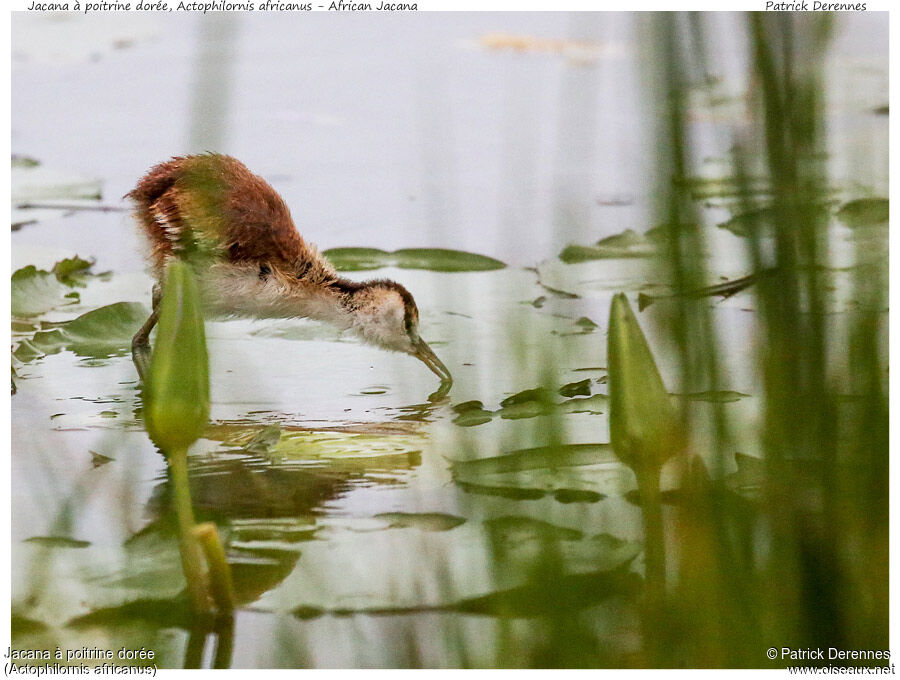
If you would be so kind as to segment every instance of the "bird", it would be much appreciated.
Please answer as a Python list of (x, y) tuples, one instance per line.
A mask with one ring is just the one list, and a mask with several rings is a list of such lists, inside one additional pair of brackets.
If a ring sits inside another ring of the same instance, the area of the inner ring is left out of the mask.
[(141, 379), (146, 375), (151, 353), (149, 335), (158, 320), (164, 270), (170, 258), (178, 258), (190, 264), (198, 283), (205, 315), (214, 318), (311, 318), (354, 333), (366, 343), (388, 350), (405, 353), (422, 361), (441, 381), (440, 389), (428, 398), (434, 401), (448, 394), (453, 376), (419, 334), (419, 315), (415, 300), (404, 286), (387, 278), (358, 282), (341, 277), (316, 247), (301, 236), (282, 197), (263, 178), (252, 173), (242, 162), (228, 155), (207, 153), (174, 157), (152, 167), (124, 197), (133, 201), (136, 221), (149, 242), (149, 262), (154, 279), (151, 314), (132, 340), (132, 357)]

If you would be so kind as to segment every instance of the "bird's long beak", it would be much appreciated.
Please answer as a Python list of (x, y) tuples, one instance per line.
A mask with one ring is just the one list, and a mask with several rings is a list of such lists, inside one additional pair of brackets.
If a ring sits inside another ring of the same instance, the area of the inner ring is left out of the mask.
[(440, 378), (443, 384), (452, 384), (452, 377), (449, 371), (446, 367), (434, 353), (424, 340), (423, 341), (420, 337), (414, 345), (415, 349), (413, 355), (422, 361), (434, 373)]

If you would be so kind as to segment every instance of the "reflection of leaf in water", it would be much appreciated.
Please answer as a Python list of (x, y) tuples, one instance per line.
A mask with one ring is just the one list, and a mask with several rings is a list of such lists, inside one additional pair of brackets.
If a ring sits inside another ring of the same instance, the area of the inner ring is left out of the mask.
[(585, 398), (575, 398), (566, 400), (559, 405), (560, 409), (567, 413), (581, 413), (600, 414), (608, 411), (608, 396), (604, 394), (598, 394)]
[(392, 252), (371, 248), (335, 248), (323, 252), (337, 270), (348, 271), (360, 271), (377, 269), (390, 266), (406, 269), (420, 269), (443, 272), (487, 271), (505, 268), (505, 263), (486, 256), (449, 249), (402, 249)]
[(600, 259), (647, 257), (652, 255), (655, 251), (655, 245), (644, 236), (629, 229), (621, 233), (597, 241), (593, 246), (567, 245), (559, 255), (559, 259), (568, 264)]
[(837, 218), (848, 227), (854, 228), (887, 223), (889, 219), (889, 200), (885, 198), (865, 198), (851, 201), (843, 205), (836, 214)]
[(424, 531), (447, 531), (461, 525), (467, 520), (463, 518), (443, 513), (417, 513), (392, 512), (377, 514), (373, 517), (388, 523), (389, 528), (414, 528)]
[[(37, 332), (31, 340), (31, 347), (44, 355), (53, 354), (66, 349), (82, 357), (103, 358), (123, 355), (130, 350), (132, 337), (146, 319), (149, 313), (146, 307), (139, 303), (119, 302), (90, 311), (70, 321), (53, 324), (50, 329)], [(18, 349), (16, 355), (20, 358)]]

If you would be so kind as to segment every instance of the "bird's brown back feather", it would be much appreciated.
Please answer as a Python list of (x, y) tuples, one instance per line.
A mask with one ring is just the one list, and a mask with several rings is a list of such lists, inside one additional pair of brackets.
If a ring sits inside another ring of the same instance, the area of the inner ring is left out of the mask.
[(188, 241), (203, 239), (205, 243), (212, 243), (217, 255), (233, 263), (270, 263), (281, 269), (300, 269), (304, 277), (320, 280), (334, 276), (334, 271), (318, 251), (301, 237), (283, 200), (269, 184), (232, 157), (216, 154), (176, 157), (152, 168), (126, 196), (137, 203), (136, 215), (152, 246), (151, 258), (156, 269), (160, 270), (166, 258), (178, 254)]

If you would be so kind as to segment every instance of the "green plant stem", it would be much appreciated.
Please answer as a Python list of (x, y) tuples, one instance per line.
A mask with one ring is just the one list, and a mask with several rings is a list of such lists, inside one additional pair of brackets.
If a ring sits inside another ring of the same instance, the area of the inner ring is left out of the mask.
[(203, 560), (200, 547), (193, 533), (195, 523), (190, 496), (187, 468), (187, 450), (183, 449), (169, 453), (168, 460), (173, 490), (173, 498), (178, 522), (179, 544), (183, 571), (185, 577), (188, 595), (194, 612), (199, 615), (209, 614), (209, 601), (206, 577), (203, 570)]
[(665, 544), (662, 520), (660, 482), (660, 466), (650, 466), (636, 471), (639, 492), (641, 499), (645, 549), (645, 578), (649, 604), (661, 603), (665, 592), (666, 576)]
[(226, 560), (225, 554), (216, 525), (211, 522), (205, 522), (194, 527), (192, 533), (205, 554), (209, 575), (209, 587), (214, 602), (219, 612), (223, 614), (231, 614), (234, 609), (234, 594), (230, 569), (229, 565)]

